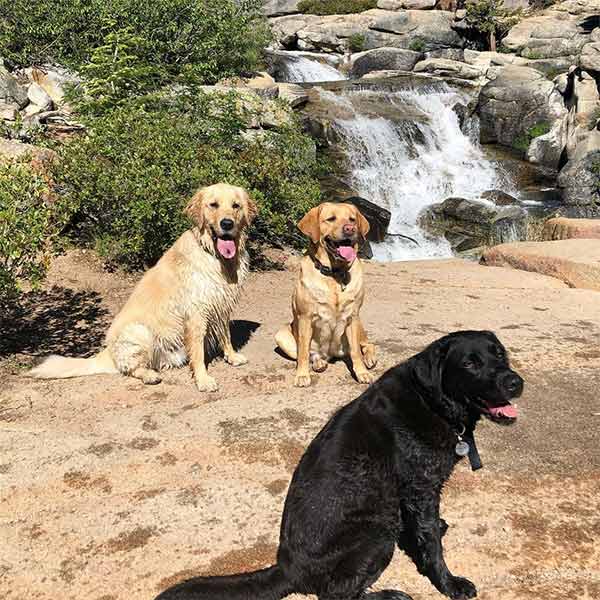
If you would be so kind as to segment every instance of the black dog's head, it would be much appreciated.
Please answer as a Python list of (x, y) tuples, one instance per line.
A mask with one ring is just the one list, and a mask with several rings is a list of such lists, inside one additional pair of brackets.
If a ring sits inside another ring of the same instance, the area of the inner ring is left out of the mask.
[(511, 424), (517, 419), (517, 408), (509, 402), (522, 394), (524, 382), (520, 376), (510, 368), (505, 348), (494, 334), (488, 331), (462, 331), (449, 334), (433, 343), (415, 358), (414, 368), (416, 377), (421, 387), (425, 388), (434, 402), (439, 402), (445, 398), (456, 404), (456, 412), (465, 412), (474, 418), (483, 415), (498, 423)]

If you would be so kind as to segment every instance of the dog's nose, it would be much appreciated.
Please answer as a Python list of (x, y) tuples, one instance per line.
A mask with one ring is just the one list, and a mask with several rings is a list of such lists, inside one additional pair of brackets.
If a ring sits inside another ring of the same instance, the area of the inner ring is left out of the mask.
[(518, 395), (522, 392), (523, 388), (523, 381), (521, 377), (514, 373), (511, 373), (506, 376), (504, 383), (508, 392), (512, 395)]
[(351, 235), (355, 233), (356, 231), (356, 225), (355, 225), (351, 223), (348, 223), (343, 226), (343, 233), (347, 235)]
[(228, 218), (225, 218), (220, 221), (220, 226), (223, 231), (228, 231), (232, 230), (234, 226), (234, 222), (233, 220)]

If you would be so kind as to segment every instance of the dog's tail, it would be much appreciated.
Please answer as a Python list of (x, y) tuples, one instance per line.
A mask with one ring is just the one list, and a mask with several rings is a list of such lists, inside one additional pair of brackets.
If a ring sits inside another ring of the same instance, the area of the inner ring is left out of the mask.
[(178, 584), (162, 592), (155, 600), (279, 600), (295, 591), (278, 565), (275, 565), (265, 569), (248, 573), (227, 576), (211, 577), (196, 577)]
[(92, 357), (88, 358), (72, 358), (52, 355), (47, 358), (39, 365), (28, 372), (27, 375), (31, 377), (43, 379), (58, 379), (92, 375), (97, 374), (117, 373), (118, 371), (107, 348)]

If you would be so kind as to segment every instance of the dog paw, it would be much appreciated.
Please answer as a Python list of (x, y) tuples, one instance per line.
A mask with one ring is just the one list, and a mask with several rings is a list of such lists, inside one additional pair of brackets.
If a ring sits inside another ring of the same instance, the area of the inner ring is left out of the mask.
[(229, 364), (235, 367), (243, 365), (248, 363), (248, 359), (244, 355), (240, 353), (233, 353), (225, 356), (225, 361)]
[(373, 382), (374, 380), (374, 376), (370, 373), (367, 371), (361, 371), (354, 374), (356, 374), (356, 378), (359, 383), (365, 384), (369, 384)]
[(310, 375), (299, 374), (295, 376), (294, 386), (297, 387), (309, 387), (311, 384), (311, 380)]
[(440, 591), (453, 600), (464, 600), (474, 598), (477, 594), (476, 586), (472, 582), (465, 578), (461, 577), (451, 576), (444, 587)]
[(311, 360), (311, 366), (313, 370), (314, 371), (318, 373), (324, 372), (328, 367), (328, 362), (320, 357), (316, 358), (316, 357)]
[(202, 378), (198, 378), (195, 380), (196, 384), (198, 390), (202, 392), (212, 392), (218, 390), (218, 385), (216, 381), (213, 377), (207, 375)]
[(367, 369), (373, 369), (377, 364), (377, 362), (374, 345), (369, 344), (363, 348), (363, 361)]

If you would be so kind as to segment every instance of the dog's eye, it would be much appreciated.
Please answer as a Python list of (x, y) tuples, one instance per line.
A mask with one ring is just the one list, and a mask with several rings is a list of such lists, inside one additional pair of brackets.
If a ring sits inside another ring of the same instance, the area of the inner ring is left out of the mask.
[(463, 362), (463, 368), (467, 369), (471, 369), (475, 367), (475, 365), (474, 361), (470, 360), (467, 360)]
[(219, 206), (220, 205), (216, 202), (212, 202), (208, 205), (212, 208), (218, 208)]
[(336, 218), (335, 216), (332, 216), (326, 219), (329, 222), (333, 222), (337, 219)]
[(239, 209), (240, 207), (241, 206), (237, 203), (233, 203), (235, 204), (232, 204), (232, 208), (235, 209)]
[(354, 222), (357, 220), (353, 217), (350, 217), (349, 220), (350, 222)]

